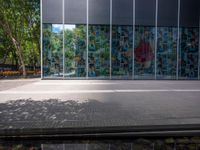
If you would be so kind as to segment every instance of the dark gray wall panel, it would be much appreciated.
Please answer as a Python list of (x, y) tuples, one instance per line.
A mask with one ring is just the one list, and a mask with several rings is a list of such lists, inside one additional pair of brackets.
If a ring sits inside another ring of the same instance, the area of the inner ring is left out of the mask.
[(59, 24), (63, 22), (63, 0), (42, 0), (42, 5), (43, 23), (50, 23)]
[(113, 20), (112, 24), (115, 25), (133, 25), (133, 0), (112, 0), (112, 7), (113, 5), (112, 12), (112, 22)]
[(181, 0), (180, 11), (180, 27), (184, 26), (185, 27), (198, 27), (199, 23), (199, 14), (200, 4), (200, 0)]
[(178, 16), (178, 0), (158, 0), (158, 26), (177, 26)]
[(137, 25), (154, 26), (155, 24), (155, 20), (156, 4), (156, 0), (135, 0), (135, 8), (136, 6), (135, 13), (135, 17), (136, 25)]
[(110, 24), (110, 0), (88, 0), (89, 2), (89, 24)]
[(85, 24), (87, 23), (86, 19), (87, 21), (87, 0), (65, 0), (65, 23), (70, 24)]

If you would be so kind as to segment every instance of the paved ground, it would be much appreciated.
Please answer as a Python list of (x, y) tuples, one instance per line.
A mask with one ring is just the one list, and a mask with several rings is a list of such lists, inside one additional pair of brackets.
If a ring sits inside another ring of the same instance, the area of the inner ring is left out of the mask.
[(13, 88), (14, 88), (25, 85), (39, 81), (41, 79), (37, 78), (39, 79), (22, 79), (18, 80), (17, 78), (17, 80), (15, 79), (11, 80), (7, 79), (6, 80), (0, 79), (0, 91), (7, 90)]
[(147, 80), (139, 81), (124, 81), (114, 80), (110, 81), (92, 80), (49, 80), (30, 79), (26, 80), (0, 80), (0, 128), (20, 128), (57, 127), (104, 126), (115, 126), (138, 125), (155, 125), (178, 124), (200, 124), (200, 81), (151, 81)]

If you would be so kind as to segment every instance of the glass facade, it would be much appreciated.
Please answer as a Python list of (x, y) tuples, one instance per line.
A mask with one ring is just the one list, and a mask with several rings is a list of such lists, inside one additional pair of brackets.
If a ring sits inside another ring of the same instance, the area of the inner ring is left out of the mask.
[[(158, 24), (157, 31), (157, 55), (156, 59), (157, 63), (157, 67), (156, 71), (157, 75), (157, 79), (176, 79), (177, 73), (176, 75), (177, 63), (177, 55), (178, 31), (178, 15), (174, 15), (179, 13), (178, 12), (178, 0), (159, 0), (158, 7), (158, 16), (157, 20)], [(170, 11), (167, 10), (171, 9), (170, 10)]]
[(63, 76), (63, 62), (62, 64), (63, 59), (62, 44), (63, 34), (62, 25), (60, 24), (44, 24), (43, 27), (43, 75), (50, 78), (53, 77), (57, 77), (59, 78)]
[(154, 67), (155, 65), (155, 27), (145, 26), (136, 26), (135, 29), (135, 46), (134, 53), (135, 69), (135, 78), (138, 79), (154, 79), (155, 69)]
[[(86, 11), (87, 13), (87, 7), (86, 0), (77, 0), (77, 3), (73, 0), (65, 0), (64, 3), (64, 54), (64, 78), (70, 78), (68, 79), (75, 78), (83, 79), (86, 77), (87, 67), (87, 28), (86, 24), (87, 16)], [(74, 10), (76, 13), (73, 14)]]
[(109, 77), (109, 39), (110, 41), (109, 34), (109, 26), (107, 25), (89, 25), (89, 35), (88, 54), (88, 76), (92, 78), (96, 78), (96, 77), (104, 79)]
[(157, 53), (157, 78), (160, 79), (176, 79), (177, 55), (177, 28), (175, 27), (158, 27), (158, 32)]
[(109, 60), (110, 52), (110, 1), (108, 0), (88, 0), (88, 13), (89, 11), (88, 20), (88, 77), (91, 78), (104, 79), (108, 79), (109, 77), (109, 72), (110, 64)]
[(53, 0), (42, 0), (42, 74), (42, 78), (67, 79), (199, 79), (200, 69), (200, 50), (199, 45), (200, 41), (199, 36), (200, 25), (199, 9), (200, 7), (199, 0), (120, 0)]
[[(156, 27), (155, 23), (156, 13), (156, 0), (135, 0), (135, 25), (134, 46), (134, 78), (137, 79), (154, 79), (155, 75), (155, 42), (156, 34), (155, 29)], [(148, 5), (149, 6), (144, 8), (144, 4)]]
[(116, 79), (132, 79), (132, 61), (133, 51), (133, 28), (132, 26), (124, 25), (121, 26), (119, 25), (112, 27), (112, 77)]
[(65, 53), (64, 51), (65, 67), (65, 77), (76, 77), (81, 78), (86, 76), (86, 25), (69, 24), (65, 24), (64, 29), (64, 36), (65, 38), (64, 43), (64, 47)]
[(179, 72), (179, 77), (182, 79), (197, 79), (198, 77), (198, 53), (199, 35), (199, 29), (197, 28), (181, 28), (180, 31), (180, 35), (179, 58), (180, 63)]
[(111, 52), (111, 64), (112, 68), (111, 73), (112, 78), (117, 79), (132, 79), (133, 53), (133, 0), (123, 0), (125, 1), (117, 0), (113, 0), (112, 3), (112, 35), (111, 40), (112, 38), (111, 47), (112, 47)]

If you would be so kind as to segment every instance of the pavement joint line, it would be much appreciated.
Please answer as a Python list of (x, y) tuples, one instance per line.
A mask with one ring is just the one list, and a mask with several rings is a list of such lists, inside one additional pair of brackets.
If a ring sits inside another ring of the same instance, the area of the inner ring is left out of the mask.
[(122, 90), (118, 89), (114, 89), (112, 90), (62, 90), (54, 91), (56, 90), (52, 91), (53, 90), (45, 91), (13, 91), (15, 90), (0, 91), (0, 94), (57, 94), (74, 93), (143, 93), (160, 92), (200, 92), (200, 89), (150, 89), (152, 90), (146, 89), (148, 90), (142, 89), (130, 89)]
[(111, 85), (122, 84), (120, 83), (42, 83), (38, 82), (40, 83), (33, 83), (36, 85)]
[[(110, 82), (76, 82), (78, 81), (73, 82), (69, 81), (71, 82), (66, 81), (68, 82), (59, 82), (61, 83), (57, 82), (36, 82), (32, 84), (37, 85), (122, 85), (120, 84), (125, 83), (127, 85), (143, 85), (147, 84), (144, 82), (126, 82), (122, 81)], [(170, 84), (174, 85), (176, 83), (166, 82), (152, 82), (157, 85), (158, 83), (158, 85), (163, 84), (168, 84), (172, 85)], [(179, 84), (183, 85), (187, 84), (185, 85), (192, 84), (192, 85), (195, 83), (181, 83)], [(197, 82), (196, 84), (198, 84)]]

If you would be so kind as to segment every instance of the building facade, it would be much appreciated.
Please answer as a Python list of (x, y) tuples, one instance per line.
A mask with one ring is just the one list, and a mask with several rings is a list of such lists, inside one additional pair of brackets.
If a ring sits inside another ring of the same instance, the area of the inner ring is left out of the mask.
[(42, 62), (42, 78), (45, 79), (135, 79), (200, 79), (200, 35), (200, 0), (41, 0), (41, 34), (41, 46), (42, 52), (41, 56)]

